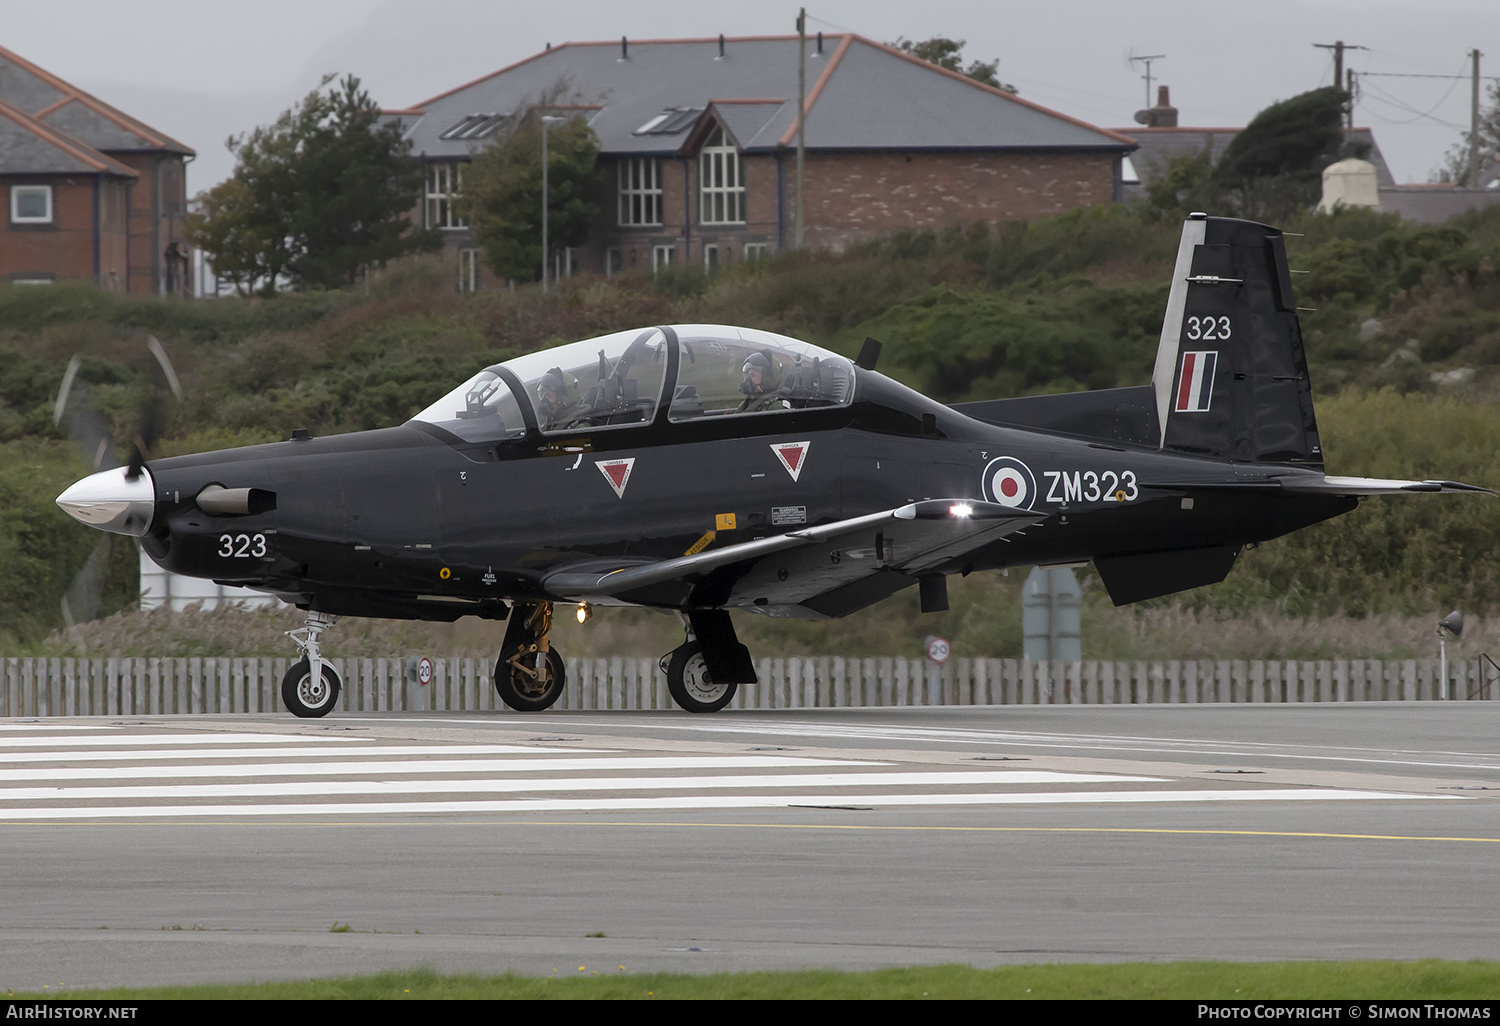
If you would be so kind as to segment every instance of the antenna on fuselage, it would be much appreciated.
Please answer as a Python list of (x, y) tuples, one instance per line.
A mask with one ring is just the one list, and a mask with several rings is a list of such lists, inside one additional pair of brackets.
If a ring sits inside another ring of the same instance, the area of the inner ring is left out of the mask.
[(883, 345), (872, 337), (866, 337), (855, 363), (859, 367), (866, 370), (873, 370), (878, 360)]

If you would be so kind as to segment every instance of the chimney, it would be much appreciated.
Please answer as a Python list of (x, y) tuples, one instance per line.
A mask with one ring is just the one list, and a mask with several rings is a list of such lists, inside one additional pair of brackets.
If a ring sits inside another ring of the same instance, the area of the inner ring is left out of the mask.
[(1134, 117), (1136, 122), (1149, 128), (1178, 127), (1178, 109), (1170, 105), (1169, 86), (1159, 85), (1156, 105), (1150, 108), (1137, 111)]
[(1169, 97), (1169, 87), (1161, 84), (1158, 88), (1157, 104), (1151, 109), (1151, 127), (1178, 127), (1178, 110), (1171, 105)]
[(627, 37), (622, 35), (621, 40), (621, 55), (619, 60), (628, 60), (628, 44)]

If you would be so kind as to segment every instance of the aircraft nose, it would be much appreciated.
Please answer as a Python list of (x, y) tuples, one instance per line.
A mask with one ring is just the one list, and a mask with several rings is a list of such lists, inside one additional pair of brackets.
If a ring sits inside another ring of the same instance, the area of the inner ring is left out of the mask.
[(150, 528), (154, 512), (154, 484), (149, 471), (143, 468), (133, 481), (127, 477), (127, 468), (122, 467), (93, 474), (73, 484), (56, 498), (56, 502), (63, 510), (80, 522), (106, 532), (139, 537), (144, 536)]

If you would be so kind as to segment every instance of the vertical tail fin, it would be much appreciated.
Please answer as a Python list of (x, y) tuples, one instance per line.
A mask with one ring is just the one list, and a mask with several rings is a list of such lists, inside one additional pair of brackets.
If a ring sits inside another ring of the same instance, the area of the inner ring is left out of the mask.
[(1323, 458), (1314, 416), (1306, 362), (1281, 230), (1249, 221), (1192, 214), (1184, 225), (1152, 380), (1161, 432), (1160, 447), (1241, 462), (1322, 464)]

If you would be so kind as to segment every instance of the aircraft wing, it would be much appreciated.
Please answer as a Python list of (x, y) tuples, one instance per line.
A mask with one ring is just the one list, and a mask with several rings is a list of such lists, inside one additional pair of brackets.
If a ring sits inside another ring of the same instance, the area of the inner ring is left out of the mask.
[(654, 562), (609, 565), (598, 561), (557, 569), (543, 579), (544, 589), (560, 598), (577, 601), (611, 600), (663, 606), (751, 604), (772, 607), (794, 605), (875, 577), (886, 578), (890, 586), (868, 601), (875, 601), (913, 582), (912, 578), (982, 545), (1011, 535), (1047, 517), (1043, 514), (970, 499), (924, 500), (894, 509)]
[(1266, 491), (1349, 496), (1366, 496), (1411, 493), (1480, 493), (1495, 494), (1493, 490), (1479, 486), (1444, 480), (1427, 480), (1423, 481), (1334, 476), (1300, 472), (1292, 474), (1275, 475), (1248, 474), (1233, 480), (1140, 480), (1140, 486), (1147, 489), (1201, 491), (1235, 490)]
[(1284, 491), (1366, 496), (1371, 495), (1406, 493), (1475, 492), (1494, 494), (1490, 489), (1458, 482), (1437, 480), (1417, 481), (1329, 476), (1304, 478), (1299, 476), (1280, 478), (1281, 486)]

